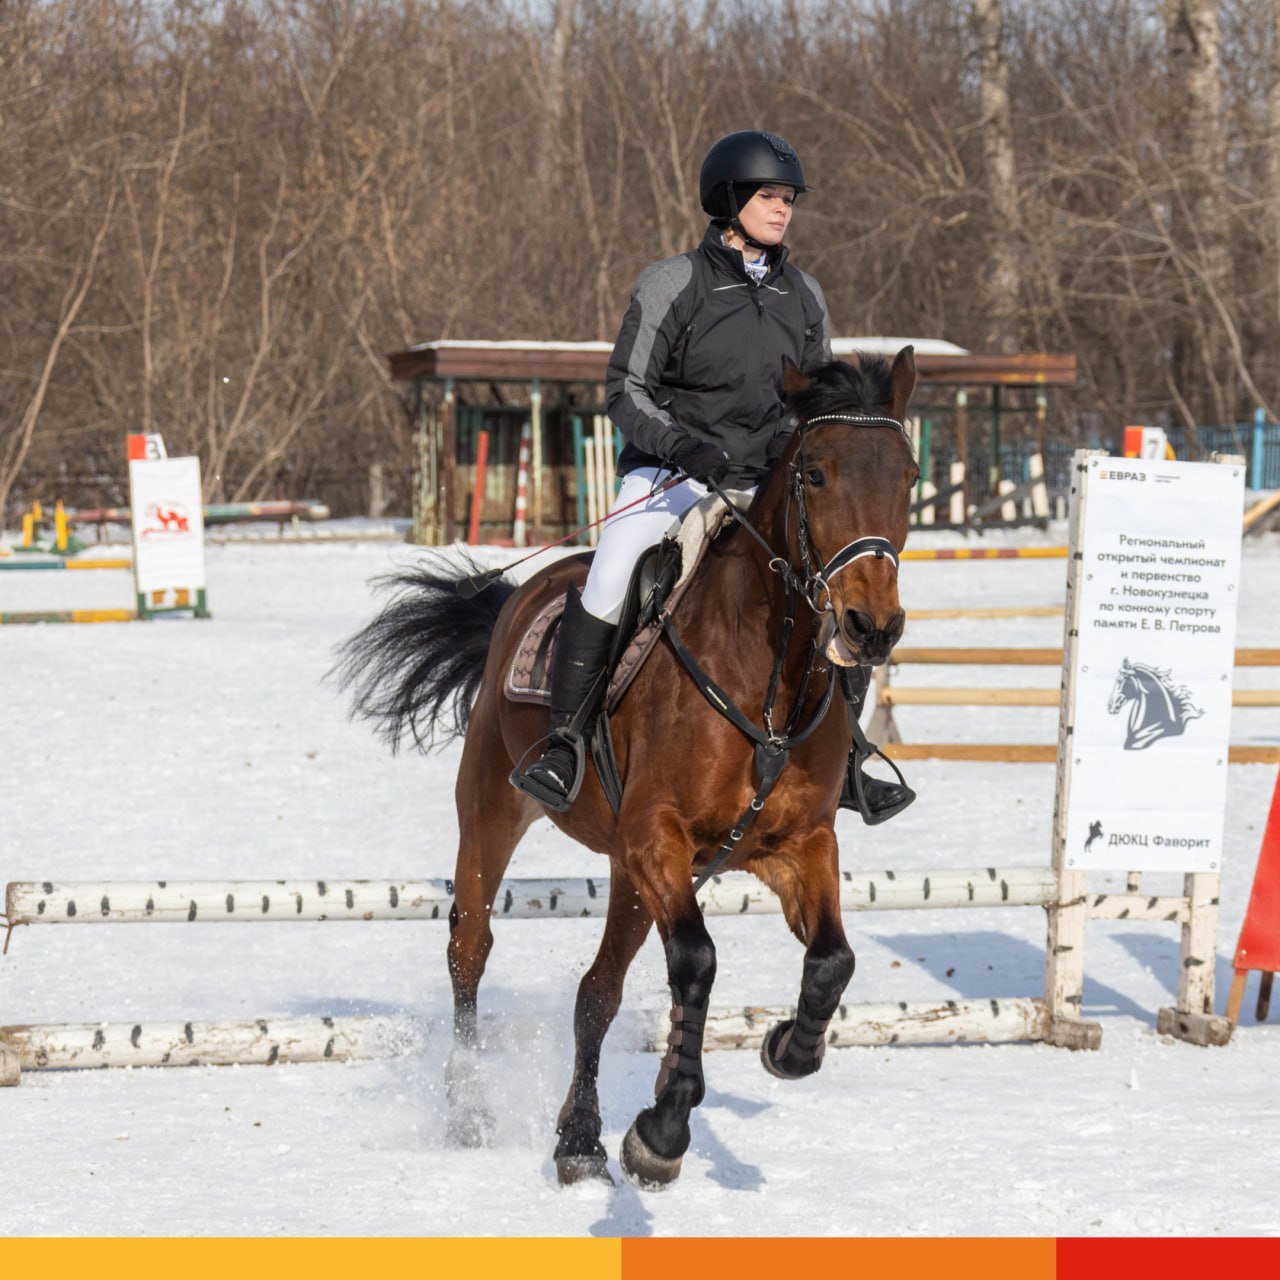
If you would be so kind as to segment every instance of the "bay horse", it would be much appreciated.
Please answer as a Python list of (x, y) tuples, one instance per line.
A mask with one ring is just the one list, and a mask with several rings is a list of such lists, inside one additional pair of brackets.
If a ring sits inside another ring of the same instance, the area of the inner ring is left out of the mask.
[[(466, 737), (455, 791), (460, 834), (447, 955), (454, 1000), (454, 1046), (447, 1069), (451, 1137), (467, 1145), (485, 1142), (493, 1121), (467, 1077), (477, 1044), (477, 991), (492, 943), (490, 916), (512, 853), (530, 825), (545, 814), (571, 838), (611, 859), (607, 917), (597, 956), (577, 988), (573, 1076), (557, 1125), (556, 1168), (561, 1183), (608, 1176), (596, 1083), (602, 1042), (620, 1006), (624, 975), (655, 923), (664, 948), (672, 1000), (671, 1032), (651, 1106), (640, 1112), (621, 1145), (621, 1165), (632, 1182), (653, 1188), (674, 1180), (690, 1141), (689, 1114), (703, 1098), (702, 1041), (717, 956), (695, 896), (694, 878), (724, 846), (723, 866), (752, 872), (778, 895), (787, 924), (806, 949), (796, 1017), (773, 1027), (762, 1044), (763, 1065), (776, 1077), (800, 1078), (820, 1069), (827, 1028), (855, 966), (840, 914), (836, 818), (853, 730), (848, 716), (828, 711), (835, 665), (883, 664), (904, 630), (896, 577), (918, 468), (902, 422), (916, 379), (913, 348), (905, 347), (891, 363), (875, 355), (831, 363), (806, 376), (787, 361), (782, 384), (796, 426), (777, 464), (758, 488), (744, 519), (711, 542), (669, 631), (640, 670), (609, 723), (624, 791), (616, 815), (593, 769), (569, 811), (554, 814), (507, 783), (510, 770), (549, 731), (546, 708), (507, 700), (503, 680), (523, 634), (542, 609), (585, 578), (590, 553), (558, 561), (518, 588), (505, 579), (468, 600), (457, 589), (466, 572), (427, 566), (395, 576), (402, 592), (342, 649), (341, 679), (354, 690), (353, 711), (375, 721), (394, 749), (408, 735), (422, 748), (438, 728)], [(774, 702), (792, 709), (784, 729), (756, 730), (756, 745), (698, 689), (677, 653), (681, 641), (724, 699), (754, 715)], [(756, 772), (773, 742), (792, 747), (765, 804)]]

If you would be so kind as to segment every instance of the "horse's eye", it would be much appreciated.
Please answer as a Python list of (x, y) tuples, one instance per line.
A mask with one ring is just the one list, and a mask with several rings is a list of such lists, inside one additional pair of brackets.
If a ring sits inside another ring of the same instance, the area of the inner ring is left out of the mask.
[(817, 467), (809, 467), (805, 473), (805, 479), (806, 483), (815, 488), (825, 486), (825, 476), (822, 470)]

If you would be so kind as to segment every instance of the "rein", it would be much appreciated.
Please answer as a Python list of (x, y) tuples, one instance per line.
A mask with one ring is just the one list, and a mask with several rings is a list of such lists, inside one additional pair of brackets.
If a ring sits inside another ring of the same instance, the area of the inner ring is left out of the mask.
[[(816, 710), (802, 729), (796, 728), (817, 666), (818, 634), (815, 630), (805, 669), (781, 734), (773, 726), (773, 708), (795, 625), (795, 598), (798, 593), (817, 615), (831, 610), (829, 580), (842, 569), (864, 557), (889, 558), (897, 570), (900, 556), (888, 538), (867, 535), (847, 544), (824, 562), (814, 543), (807, 519), (803, 467), (791, 462), (784, 528), (789, 528), (791, 500), (795, 500), (799, 512), (798, 538), (804, 575), (802, 579), (786, 555), (778, 556), (763, 536), (712, 481), (708, 486), (725, 502), (731, 515), (769, 555), (768, 567), (782, 577), (786, 588), (786, 611), (763, 710), (764, 730), (760, 729), (703, 669), (678, 635), (670, 613), (664, 610), (660, 620), (672, 649), (708, 702), (755, 744), (754, 765), (761, 780), (755, 794), (693, 886), (695, 893), (721, 869), (756, 818), (788, 763), (790, 752), (817, 730), (828, 712), (836, 688), (830, 667), (826, 667), (827, 687)], [(867, 426), (891, 426), (905, 433), (901, 423), (888, 416), (859, 414), (827, 414), (808, 420), (797, 429), (802, 434), (819, 423), (838, 421)], [(827, 600), (820, 605), (817, 598), (825, 591)]]

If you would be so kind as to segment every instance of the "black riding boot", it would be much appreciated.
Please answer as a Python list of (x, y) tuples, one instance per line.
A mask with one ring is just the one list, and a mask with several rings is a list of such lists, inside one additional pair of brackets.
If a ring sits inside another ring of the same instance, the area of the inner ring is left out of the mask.
[(871, 667), (837, 667), (855, 740), (850, 751), (846, 776), (839, 807), (859, 812), (866, 824), (876, 825), (895, 816), (911, 804), (916, 796), (892, 761), (887, 761), (897, 775), (897, 782), (883, 781), (865, 773), (863, 766), (871, 754), (881, 754), (864, 736), (858, 722), (871, 676)]
[(550, 682), (551, 734), (540, 758), (522, 771), (517, 768), (509, 777), (513, 785), (554, 811), (566, 811), (577, 796), (583, 778), (585, 763), (585, 744), (607, 685), (607, 668), (616, 630), (615, 625), (598, 619), (583, 608), (578, 590), (572, 585), (568, 588), (565, 607), (555, 639)]

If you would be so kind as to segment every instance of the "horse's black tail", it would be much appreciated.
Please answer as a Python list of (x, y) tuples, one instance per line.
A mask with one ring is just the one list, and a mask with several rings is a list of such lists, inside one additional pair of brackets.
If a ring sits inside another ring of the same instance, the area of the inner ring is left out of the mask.
[(377, 588), (397, 593), (369, 624), (339, 647), (335, 673), (343, 689), (352, 692), (352, 714), (374, 721), (378, 732), (395, 753), (408, 734), (420, 751), (464, 734), (482, 676), (498, 613), (517, 585), (503, 578), (469, 599), (458, 594), (457, 584), (480, 570), (474, 563), (457, 567), (435, 563), (386, 575), (376, 581)]

